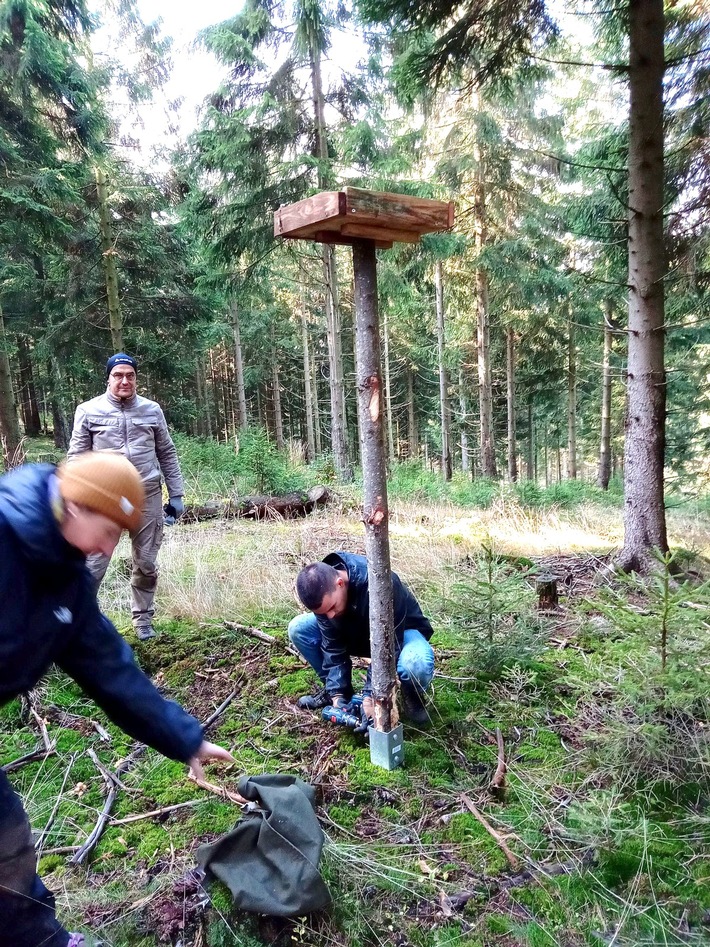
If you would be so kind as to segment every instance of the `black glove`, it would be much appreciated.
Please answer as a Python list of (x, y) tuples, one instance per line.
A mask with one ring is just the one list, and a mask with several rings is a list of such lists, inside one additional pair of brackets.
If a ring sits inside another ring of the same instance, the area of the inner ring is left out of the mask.
[(360, 724), (353, 729), (353, 733), (363, 735), (367, 739), (369, 736), (369, 727), (374, 725), (374, 720), (372, 717), (368, 717), (364, 711), (362, 710)]

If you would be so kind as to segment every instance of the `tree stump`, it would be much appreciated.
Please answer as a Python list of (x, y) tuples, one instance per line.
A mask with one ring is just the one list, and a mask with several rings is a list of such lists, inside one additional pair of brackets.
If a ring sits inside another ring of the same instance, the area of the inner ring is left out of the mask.
[(538, 576), (536, 580), (536, 590), (538, 597), (538, 610), (541, 612), (556, 612), (559, 608), (559, 604), (557, 588), (557, 577), (549, 573), (545, 573)]

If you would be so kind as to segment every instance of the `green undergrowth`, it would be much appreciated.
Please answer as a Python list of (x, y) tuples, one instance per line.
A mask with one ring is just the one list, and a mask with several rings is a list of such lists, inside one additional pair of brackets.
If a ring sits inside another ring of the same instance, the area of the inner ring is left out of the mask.
[[(710, 931), (710, 858), (707, 588), (661, 577), (645, 583), (589, 573), (578, 592), (565, 594), (559, 613), (539, 615), (534, 594), (535, 562), (500, 557), (485, 548), (454, 565), (443, 565), (424, 593), (436, 629), (437, 672), (430, 706), (432, 729), (421, 733), (405, 725), (405, 767), (390, 772), (373, 766), (364, 741), (295, 707), (296, 697), (314, 687), (315, 678), (286, 647), (282, 602), (274, 603), (268, 625), (277, 641), (270, 645), (222, 626), (176, 618), (157, 620), (158, 638), (135, 646), (138, 660), (163, 690), (204, 721), (225, 699), (234, 696), (208, 736), (233, 751), (234, 765), (208, 767), (208, 780), (235, 791), (241, 774), (294, 772), (317, 787), (319, 817), (326, 836), (321, 869), (334, 897), (330, 909), (301, 919), (269, 919), (236, 912), (225, 888), (193, 888), (185, 881), (198, 845), (230, 829), (239, 817), (237, 806), (190, 783), (182, 766), (148, 749), (123, 773), (110, 824), (91, 856), (89, 870), (69, 867), (65, 848), (83, 842), (95, 823), (107, 790), (88, 748), (113, 772), (133, 746), (61, 673), (50, 674), (38, 694), (57, 753), (11, 773), (38, 833), (52, 820), (42, 844), (41, 868), (70, 927), (91, 928), (109, 945), (205, 944), (430, 947), (449, 945), (518, 947), (708, 943)], [(33, 750), (40, 739), (34, 719), (19, 700), (0, 709), (4, 736), (1, 763)], [(492, 792), (489, 785), (499, 759), (497, 732), (503, 743), (507, 768), (505, 790)]]

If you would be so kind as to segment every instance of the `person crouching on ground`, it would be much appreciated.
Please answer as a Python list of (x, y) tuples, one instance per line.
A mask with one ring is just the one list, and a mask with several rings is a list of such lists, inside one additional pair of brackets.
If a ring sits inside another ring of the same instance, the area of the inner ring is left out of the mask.
[[(296, 616), (288, 626), (289, 639), (316, 672), (323, 686), (316, 694), (301, 697), (297, 704), (304, 709), (318, 709), (329, 705), (344, 706), (353, 696), (351, 656), (370, 657), (368, 568), (365, 556), (334, 551), (321, 562), (311, 564), (302, 569), (296, 580), (296, 591), (301, 602), (310, 613)], [(413, 595), (396, 573), (392, 572), (392, 583), (397, 672), (400, 680), (404, 716), (422, 728), (431, 722), (425, 706), (424, 695), (432, 680), (434, 671), (434, 652), (429, 642), (434, 630)], [(371, 672), (369, 667), (363, 693), (363, 720), (372, 719)]]
[[(140, 519), (145, 494), (140, 475), (127, 459), (117, 454), (92, 452), (63, 465), (27, 465), (0, 478), (0, 706), (33, 688), (53, 663), (70, 675), (119, 727), (136, 739), (151, 746), (167, 757), (189, 764), (196, 778), (204, 778), (201, 763), (209, 759), (232, 760), (228, 751), (204, 740), (201, 724), (177, 704), (162, 697), (135, 662), (131, 649), (98, 607), (94, 582), (86, 566), (86, 556), (97, 552), (110, 557), (124, 529), (135, 529)], [(54, 898), (36, 874), (36, 858), (29, 820), (5, 773), (0, 769), (0, 929), (5, 943), (33, 947), (77, 947), (85, 942), (81, 935), (68, 933), (56, 919)]]

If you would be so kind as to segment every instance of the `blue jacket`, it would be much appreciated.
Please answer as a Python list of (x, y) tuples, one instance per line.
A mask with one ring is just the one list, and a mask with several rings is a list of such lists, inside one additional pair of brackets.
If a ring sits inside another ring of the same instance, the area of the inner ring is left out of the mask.
[(164, 699), (136, 663), (130, 648), (98, 607), (94, 587), (83, 555), (62, 537), (49, 497), (55, 468), (50, 465), (29, 465), (0, 478), (0, 705), (33, 688), (53, 663), (70, 675), (122, 730), (171, 758), (185, 762), (193, 756), (203, 739), (201, 724), (175, 703)]
[[(353, 694), (351, 675), (352, 668), (351, 655), (367, 657), (371, 656), (369, 629), (369, 593), (367, 560), (364, 556), (342, 552), (334, 552), (325, 557), (323, 561), (337, 569), (346, 570), (348, 577), (347, 607), (344, 614), (335, 620), (316, 615), (321, 634), (321, 645), (323, 652), (323, 669), (326, 674), (326, 688), (329, 694), (341, 694), (348, 700)], [(417, 630), (428, 640), (433, 636), (433, 629), (414, 596), (396, 573), (392, 573), (394, 624), (397, 658), (402, 650), (404, 630)], [(371, 690), (371, 673), (369, 668), (363, 693), (369, 694)]]

